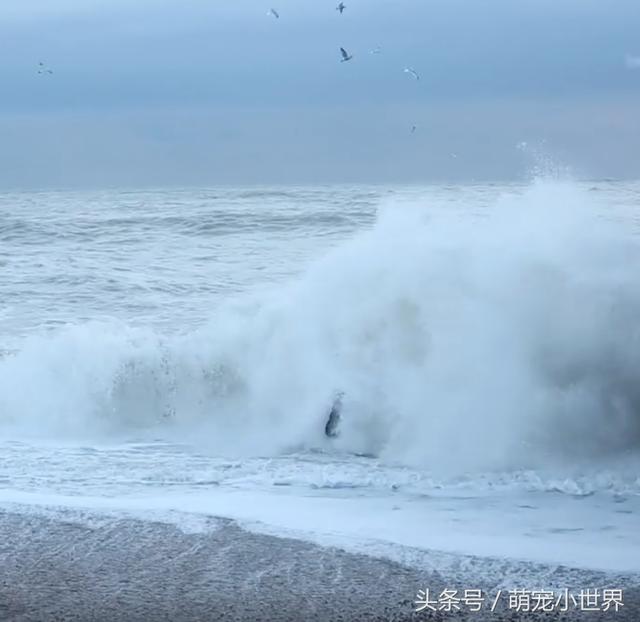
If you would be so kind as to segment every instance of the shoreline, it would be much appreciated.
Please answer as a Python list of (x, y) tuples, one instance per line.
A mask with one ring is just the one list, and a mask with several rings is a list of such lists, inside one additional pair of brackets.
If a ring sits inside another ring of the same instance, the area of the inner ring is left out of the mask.
[[(501, 586), (471, 583), (475, 569), (462, 557), (458, 572), (425, 571), (387, 560), (294, 539), (245, 531), (230, 519), (211, 518), (209, 530), (187, 533), (174, 525), (135, 518), (108, 517), (84, 524), (75, 520), (0, 509), (0, 619), (13, 622), (80, 621), (84, 622), (147, 621), (253, 620), (345, 622), (355, 620), (402, 622), (406, 620), (638, 620), (640, 616), (640, 585), (624, 584), (624, 604), (619, 612), (555, 611), (551, 613), (524, 613), (499, 606), (496, 611), (414, 612), (418, 590), (429, 588), (433, 595), (447, 589), (480, 588), (490, 594)], [(604, 573), (549, 566), (549, 582), (571, 578), (571, 588), (621, 587), (612, 585)]]

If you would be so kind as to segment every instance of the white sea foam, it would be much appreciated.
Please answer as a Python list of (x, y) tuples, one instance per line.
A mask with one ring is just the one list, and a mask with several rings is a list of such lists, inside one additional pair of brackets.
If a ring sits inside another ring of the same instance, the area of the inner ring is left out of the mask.
[(63, 437), (122, 433), (193, 434), (219, 452), (263, 455), (301, 448), (328, 448), (322, 429), (336, 390), (345, 393), (339, 437), (332, 446), (342, 451), (374, 453), (386, 460), (448, 471), (500, 468), (519, 469), (637, 452), (640, 438), (640, 386), (637, 381), (640, 353), (640, 292), (637, 286), (640, 246), (634, 226), (623, 214), (572, 183), (537, 182), (523, 192), (507, 191), (490, 207), (414, 198), (382, 205), (376, 224), (325, 254), (299, 277), (255, 298), (219, 306), (208, 324), (182, 337), (120, 324), (91, 322), (25, 338), (13, 354), (0, 359), (0, 419), (2, 427)]

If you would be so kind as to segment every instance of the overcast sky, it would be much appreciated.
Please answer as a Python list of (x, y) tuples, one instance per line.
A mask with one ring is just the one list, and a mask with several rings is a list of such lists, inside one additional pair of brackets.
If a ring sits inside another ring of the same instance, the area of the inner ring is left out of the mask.
[[(213, 184), (456, 181), (516, 178), (526, 174), (532, 163), (530, 153), (541, 152), (574, 170), (577, 177), (640, 177), (640, 0), (345, 0), (347, 10), (340, 16), (332, 0), (2, 0), (0, 10), (0, 189), (17, 188), (140, 186)], [(340, 63), (340, 45), (355, 56), (349, 63)], [(402, 70), (409, 65), (421, 74), (418, 82)], [(38, 74), (38, 62), (44, 62), (54, 74)], [(279, 21), (266, 14), (272, 5), (281, 13)], [(533, 147), (528, 150), (517, 149), (523, 140)], [(380, 45), (381, 54), (369, 53)]]

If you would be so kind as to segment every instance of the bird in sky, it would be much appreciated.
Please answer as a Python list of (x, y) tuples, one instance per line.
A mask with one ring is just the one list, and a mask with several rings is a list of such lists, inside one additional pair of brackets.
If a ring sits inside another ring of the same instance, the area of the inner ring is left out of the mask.
[(339, 62), (345, 62), (350, 60), (354, 57), (348, 53), (342, 46), (340, 50), (342, 57), (341, 61)]
[(380, 46), (377, 46), (377, 47), (371, 50), (370, 51), (371, 54), (379, 54), (383, 51), (382, 50)]
[(270, 8), (270, 9), (267, 14), (268, 15), (275, 17), (277, 19), (279, 19), (279, 14), (274, 8)]
[(417, 72), (412, 68), (410, 67), (408, 67), (404, 69), (404, 72), (409, 74), (413, 76), (416, 80), (419, 80), (419, 76)]
[(336, 8), (337, 12), (338, 10), (341, 15), (346, 7), (346, 5), (342, 2), (340, 2)]
[(53, 69), (52, 71), (49, 67), (48, 69), (43, 62), (39, 62), (38, 67), (38, 74), (45, 74), (52, 75), (53, 73)]
[(411, 134), (414, 134), (416, 132), (417, 128), (417, 126), (416, 125), (412, 125), (411, 130)]

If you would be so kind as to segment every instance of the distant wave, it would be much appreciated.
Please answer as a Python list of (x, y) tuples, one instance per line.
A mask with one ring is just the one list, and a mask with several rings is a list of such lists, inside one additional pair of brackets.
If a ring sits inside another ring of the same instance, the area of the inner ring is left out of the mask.
[(570, 184), (538, 182), (521, 195), (506, 195), (490, 209), (478, 212), (472, 204), (451, 209), (434, 205), (383, 209), (374, 227), (336, 248), (298, 279), (265, 299), (229, 304), (215, 313), (207, 327), (185, 337), (170, 337), (117, 324), (84, 324), (25, 339), (17, 351), (0, 358), (0, 432), (17, 429), (26, 433), (61, 436), (145, 433), (156, 435), (194, 433), (220, 450), (263, 455), (298, 448), (328, 447), (322, 431), (334, 391), (345, 392), (340, 434), (333, 444), (343, 451), (373, 453), (389, 461), (456, 470), (500, 467), (527, 468), (548, 460), (573, 461), (640, 451), (640, 287), (640, 243), (629, 223), (614, 218), (595, 196)]
[(127, 216), (96, 218), (94, 214), (85, 220), (81, 215), (71, 221), (66, 220), (43, 222), (13, 217), (0, 219), (0, 243), (40, 244), (53, 238), (76, 239), (80, 241), (108, 238), (119, 235), (131, 235), (132, 231), (141, 234), (152, 232), (191, 235), (200, 235), (214, 237), (248, 231), (272, 232), (297, 230), (312, 231), (319, 229), (353, 229), (367, 222), (374, 223), (375, 215), (369, 204), (355, 205), (340, 211), (334, 209), (305, 211), (303, 202), (302, 207), (296, 210), (290, 209), (277, 212), (267, 209), (203, 209), (199, 212), (183, 215), (149, 214), (132, 214)]

